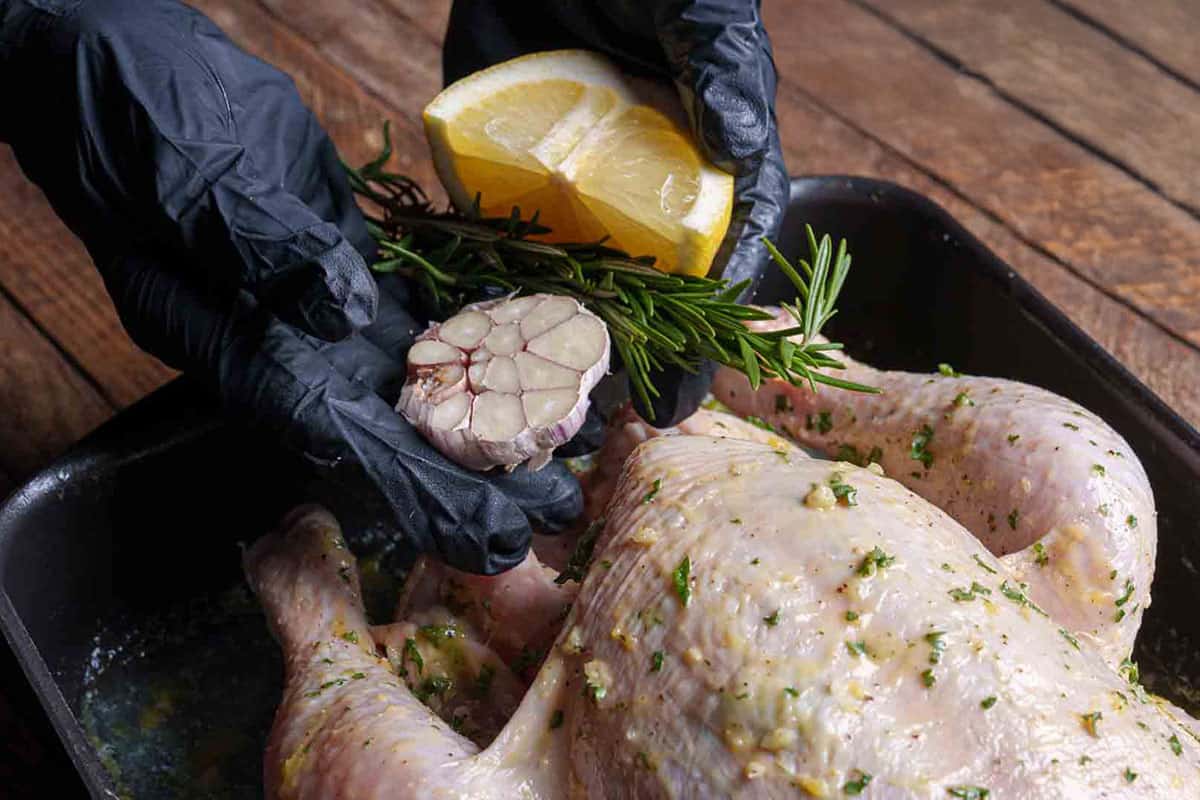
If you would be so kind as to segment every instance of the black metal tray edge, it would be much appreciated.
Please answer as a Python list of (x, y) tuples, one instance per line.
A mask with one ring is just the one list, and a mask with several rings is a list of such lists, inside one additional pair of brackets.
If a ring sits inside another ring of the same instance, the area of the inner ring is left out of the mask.
[(6, 593), (0, 592), (0, 626), (3, 630), (5, 642), (14, 655), (66, 753), (80, 773), (81, 778), (88, 787), (93, 797), (114, 798), (119, 796), (103, 786), (109, 779), (77, 721), (68, 706), (50, 672), (12, 605)]
[[(855, 176), (829, 175), (794, 178), (791, 183), (791, 199), (818, 192), (827, 197), (872, 195), (899, 197), (927, 216), (970, 253), (992, 280), (1001, 283), (1022, 308), (1053, 336), (1072, 348), (1093, 372), (1124, 388), (1123, 402), (1148, 414), (1180, 455), (1200, 469), (1200, 433), (1173, 410), (1039, 292), (970, 233), (937, 203), (914, 191), (888, 181)], [(216, 408), (189, 378), (177, 378), (108, 420), (13, 492), (0, 505), (0, 549), (7, 547), (7, 524), (33, 497), (61, 487), (60, 473), (77, 475), (106, 466), (115, 466), (198, 438), (224, 425)], [(5, 592), (0, 586), (0, 629), (62, 744), (93, 797), (115, 798), (109, 777)]]
[[(218, 410), (189, 378), (178, 377), (131, 405), (103, 423), (8, 495), (0, 505), (0, 531), (7, 531), (7, 519), (18, 515), (31, 498), (43, 493), (55, 491), (63, 483), (59, 473), (73, 475), (138, 459), (200, 437), (223, 424)], [(0, 631), (62, 745), (93, 797), (118, 798), (107, 785), (110, 779), (14, 607), (6, 591), (0, 585)], [(0, 548), (7, 544), (0, 533)]]

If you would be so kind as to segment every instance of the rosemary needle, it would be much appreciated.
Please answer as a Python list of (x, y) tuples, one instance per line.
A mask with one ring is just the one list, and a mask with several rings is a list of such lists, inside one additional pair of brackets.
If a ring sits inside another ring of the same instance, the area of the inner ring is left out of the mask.
[(379, 248), (380, 259), (372, 266), (376, 271), (401, 273), (421, 285), (439, 313), (447, 314), (489, 292), (553, 293), (573, 297), (603, 319), (629, 376), (631, 388), (649, 409), (657, 392), (650, 374), (671, 364), (692, 372), (705, 359), (742, 371), (756, 389), (764, 378), (781, 378), (793, 384), (824, 384), (853, 391), (876, 392), (873, 388), (838, 378), (820, 370), (845, 368), (832, 354), (841, 349), (841, 343), (819, 342), (816, 337), (835, 312), (835, 304), (852, 262), (843, 239), (835, 252), (829, 236), (819, 238), (806, 226), (810, 260), (799, 260), (800, 272), (765, 238), (770, 256), (797, 289), (796, 301), (781, 304), (797, 322), (796, 327), (768, 332), (749, 330), (745, 322), (773, 318), (765, 310), (737, 303), (749, 281), (732, 284), (725, 280), (659, 272), (651, 259), (633, 257), (599, 243), (552, 244), (528, 238), (549, 232), (535, 213), (527, 221), (515, 207), (509, 217), (481, 217), (478, 205), (464, 213), (435, 210), (424, 191), (411, 178), (384, 169), (392, 153), (389, 132), (385, 124), (383, 149), (377, 158), (357, 169), (345, 167), (352, 189), (375, 207), (367, 215), (368, 227)]

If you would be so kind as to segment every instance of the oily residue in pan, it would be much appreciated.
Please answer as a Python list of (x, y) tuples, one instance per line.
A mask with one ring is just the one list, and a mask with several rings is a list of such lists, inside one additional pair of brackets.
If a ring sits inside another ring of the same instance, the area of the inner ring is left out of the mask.
[[(251, 590), (239, 582), (222, 591), (166, 606), (156, 612), (109, 622), (97, 635), (85, 672), (79, 718), (87, 735), (123, 798), (189, 800), (237, 800), (262, 797), (262, 753), (282, 688), (282, 660)], [(376, 620), (387, 619), (399, 584), (378, 568), (379, 558), (362, 561), (363, 592)]]
[(109, 630), (99, 631), (85, 677), (80, 717), (86, 733), (125, 798), (211, 798), (218, 800), (261, 797), (261, 757), (264, 743), (281, 690), (282, 662), (249, 589), (239, 585), (219, 594), (169, 607), (152, 616), (140, 616), (118, 634)]

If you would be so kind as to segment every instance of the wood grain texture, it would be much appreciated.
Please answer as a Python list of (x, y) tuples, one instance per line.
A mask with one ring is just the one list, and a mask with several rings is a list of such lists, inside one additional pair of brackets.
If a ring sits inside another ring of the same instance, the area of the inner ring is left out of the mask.
[(1200, 356), (1191, 347), (1171, 337), (1155, 325), (1086, 283), (1056, 262), (1033, 249), (957, 193), (908, 160), (829, 115), (793, 87), (784, 86), (777, 107), (788, 163), (805, 163), (805, 172), (854, 174), (886, 179), (910, 188), (934, 200), (1061, 309), (1078, 325), (1194, 425), (1200, 425), (1200, 397), (1193, 388), (1200, 385)]
[(447, 28), (450, 15), (451, 4), (442, 0), (384, 0), (386, 5), (401, 16), (415, 29), (423, 32), (440, 48)]
[(422, 109), (440, 87), (441, 65), (441, 44), (414, 30), (412, 22), (381, 0), (356, 0), (352, 24), (345, 17), (303, 0), (258, 0), (258, 4), (277, 20), (294, 28), (320, 56), (352, 78), (374, 96), (387, 104), (397, 124), (403, 124), (417, 135), (422, 152), (428, 152), (423, 140)]
[[(765, 7), (775, 38), (791, 45), (775, 48), (782, 81), (806, 88), (825, 107), (894, 148), (950, 184), (994, 215), (1024, 240), (1037, 244), (1090, 280), (1190, 342), (1200, 342), (1200, 223), (1152, 191), (1004, 100), (978, 80), (947, 68), (945, 63), (872, 14), (843, 0), (800, 0), (795, 13), (779, 14), (777, 5)], [(803, 162), (790, 167), (805, 171)]]
[(138, 349), (124, 332), (100, 278), (84, 248), (54, 214), (41, 192), (22, 176), (8, 147), (0, 145), (0, 243), (0, 284), (41, 327), (88, 372), (110, 402), (119, 408), (132, 403), (170, 378), (173, 373), (155, 359)]
[(22, 480), (111, 415), (114, 409), (55, 349), (53, 345), (6, 299), (0, 298), (0, 410), (0, 468), (14, 480)]
[[(939, 0), (907, 0), (901, 3), (867, 0), (862, 3), (980, 76), (1008, 98), (1028, 108), (1192, 210), (1200, 209), (1200, 135), (1200, 101), (1195, 91), (1088, 24), (1041, 0), (958, 0), (950, 4)], [(1200, 37), (1200, 26), (1192, 32)]]
[(1088, 19), (1195, 85), (1200, 85), (1200, 48), (1197, 38), (1200, 27), (1200, 4), (1192, 0), (1054, 0), (1055, 4), (1069, 9)]

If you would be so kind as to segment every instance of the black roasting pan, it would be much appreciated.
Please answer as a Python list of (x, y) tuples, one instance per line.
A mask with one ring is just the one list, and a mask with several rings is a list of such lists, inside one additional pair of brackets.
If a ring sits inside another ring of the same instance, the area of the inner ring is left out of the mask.
[[(42, 708), (50, 725), (44, 733), (61, 767), (38, 784), (57, 787), (44, 796), (241, 798), (258, 796), (262, 741), (278, 696), (281, 663), (252, 601), (241, 586), (238, 544), (263, 533), (291, 504), (321, 495), (302, 466), (246, 431), (224, 426), (192, 385), (178, 380), (117, 416), (8, 498), (0, 511), (0, 627), (33, 694), (12, 702)], [(790, 256), (803, 251), (803, 223), (849, 240), (855, 263), (831, 332), (848, 342), (850, 353), (886, 367), (928, 370), (945, 361), (963, 371), (1025, 380), (1072, 398), (1101, 415), (1129, 441), (1149, 472), (1160, 510), (1158, 577), (1137, 650), (1144, 678), (1156, 690), (1196, 710), (1200, 687), (1200, 614), (1193, 614), (1200, 548), (1200, 435), (938, 206), (898, 185), (860, 178), (820, 177), (795, 180), (782, 250)], [(787, 289), (779, 275), (766, 282), (759, 298), (776, 299)], [(19, 678), (2, 686), (9, 695), (25, 690)]]

